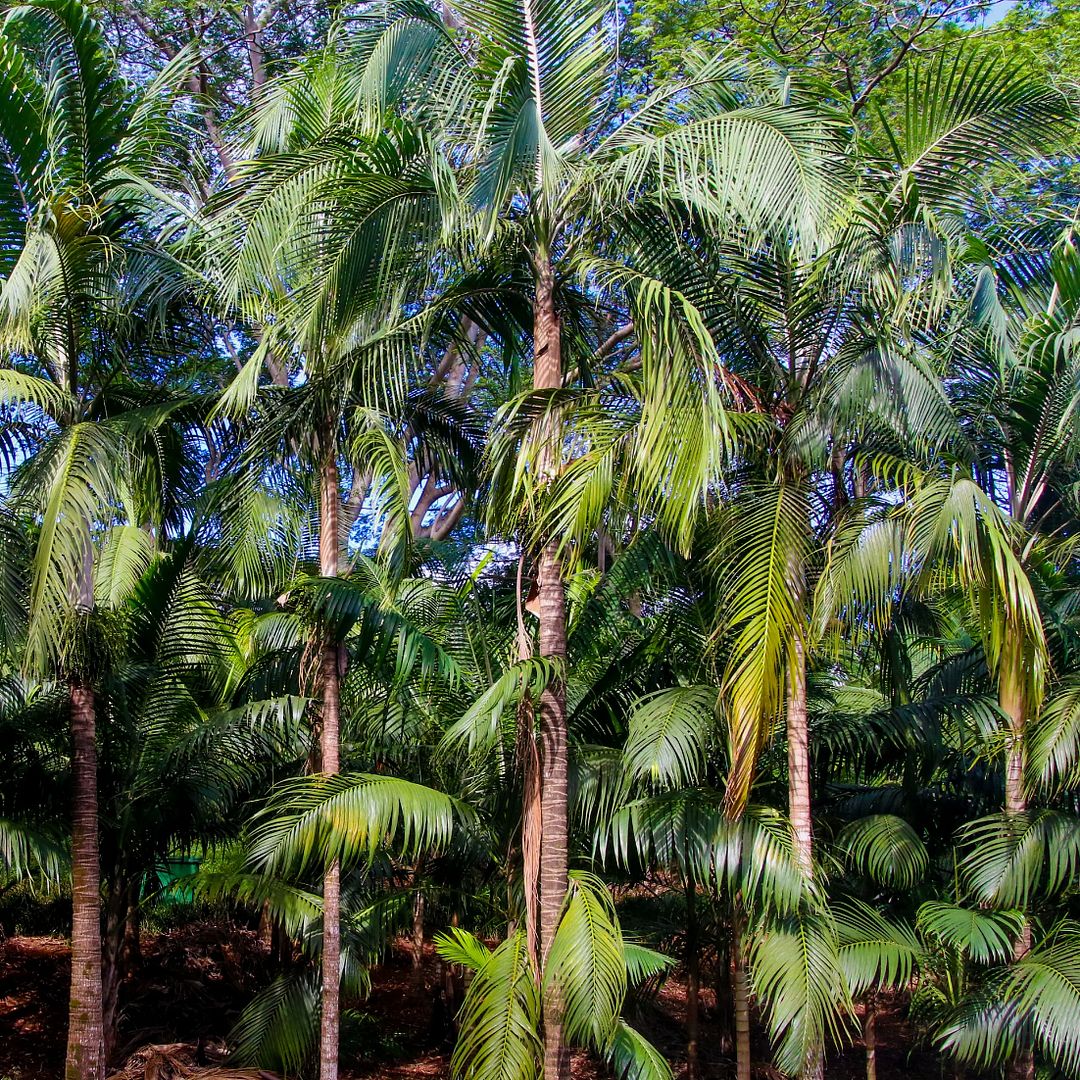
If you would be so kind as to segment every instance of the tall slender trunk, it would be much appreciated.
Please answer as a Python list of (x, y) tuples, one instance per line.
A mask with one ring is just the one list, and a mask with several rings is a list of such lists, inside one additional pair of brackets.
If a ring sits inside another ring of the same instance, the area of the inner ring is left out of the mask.
[[(1025, 783), (1025, 746), (1027, 707), (1025, 692), (1024, 643), (1022, 631), (1012, 619), (1007, 619), (1002, 644), (998, 681), (999, 705), (1009, 724), (1005, 769), (1005, 809), (1008, 814), (1024, 813), (1028, 807)], [(1021, 1050), (1008, 1065), (1009, 1080), (1034, 1080), (1035, 1072), (1034, 1058), (1032, 1050)], [(1024, 926), (1013, 947), (1014, 960), (1020, 960), (1030, 951), (1032, 943), (1031, 928), (1025, 912)]]
[(104, 1075), (104, 1040), (102, 998), (102, 968), (97, 778), (96, 718), (93, 688), (85, 677), (76, 675), (70, 681), (70, 703), (73, 746), (72, 901), (72, 954), (68, 1041), (64, 1080), (100, 1080)]
[(423, 959), (424, 931), (425, 899), (422, 887), (422, 864), (418, 863), (413, 874), (413, 878), (415, 890), (414, 897), (411, 940), (411, 954), (414, 982), (421, 988), (424, 984)]
[[(807, 663), (804, 643), (800, 640), (795, 643), (795, 657), (788, 674), (788, 694), (786, 710), (786, 730), (788, 746), (789, 817), (792, 825), (795, 857), (804, 874), (809, 878), (813, 876), (813, 842), (808, 717)], [(814, 1047), (809, 1053), (802, 1076), (808, 1080), (820, 1080), (824, 1073), (823, 1047)]]
[(700, 1006), (700, 962), (696, 882), (690, 874), (686, 881), (687, 925), (686, 948), (687, 988), (687, 1080), (697, 1080), (700, 1076), (699, 1048)]
[[(334, 858), (324, 871), (323, 892), (322, 992), (320, 1024), (320, 1080), (337, 1080), (340, 1031), (340, 902), (341, 878), (339, 861)], [(340, 771), (340, 680), (337, 642), (324, 640), (321, 644), (320, 683), (320, 772), (334, 775)], [(325, 450), (320, 473), (320, 572), (323, 577), (336, 577), (339, 569), (339, 519), (340, 503), (336, 449), (333, 438)]]
[(128, 900), (128, 889), (125, 881), (114, 882), (111, 887), (106, 883), (105, 928), (102, 967), (102, 999), (104, 1051), (106, 1064), (111, 1059), (118, 1041), (120, 989), (126, 976), (125, 946)]
[[(536, 980), (540, 979), (539, 908), (539, 889), (541, 858), (542, 814), (541, 793), (541, 763), (535, 735), (535, 709), (531, 696), (525, 693), (519, 701), (517, 716), (517, 756), (523, 783), (523, 807), (521, 839), (526, 941), (529, 958)], [(517, 568), (516, 596), (518, 632), (517, 639), (519, 661), (532, 656), (532, 644), (524, 622), (523, 575), (525, 555), (522, 551)]]
[(733, 945), (733, 929), (729, 923), (717, 939), (717, 962), (714, 981), (714, 990), (716, 997), (716, 1022), (718, 1038), (718, 1047), (721, 1054), (730, 1054), (734, 1048), (734, 1005), (732, 971)]
[[(541, 811), (540, 934), (542, 962), (546, 962), (558, 925), (568, 885), (568, 741), (565, 689), (560, 680), (546, 689), (539, 699), (539, 725), (541, 748)], [(554, 299), (554, 272), (550, 258), (544, 253), (537, 258), (534, 316), (534, 385), (535, 389), (558, 389), (562, 381), (560, 327)], [(559, 661), (566, 656), (566, 625), (565, 590), (557, 543), (553, 537), (540, 552), (538, 577), (539, 623), (539, 655)], [(557, 992), (546, 995), (544, 1003), (544, 1080), (570, 1080), (570, 1057), (562, 1035), (562, 998)], [(557, 469), (560, 449), (558, 428), (551, 427), (544, 433), (540, 464), (541, 480), (553, 477)]]
[(877, 1003), (872, 993), (866, 1000), (863, 1024), (863, 1033), (865, 1052), (866, 1080), (877, 1080), (876, 1053), (876, 1027)]
[(750, 1010), (750, 998), (748, 974), (746, 967), (743, 936), (743, 918), (741, 912), (736, 912), (733, 919), (732, 942), (732, 980), (733, 988), (737, 1076), (737, 1080), (751, 1080)]
[(793, 832), (795, 856), (801, 869), (809, 878), (813, 871), (813, 849), (807, 691), (807, 678), (805, 648), (800, 640), (795, 647), (796, 657), (788, 676), (788, 693), (786, 709), (786, 730), (788, 746), (788, 783), (789, 815)]
[(525, 926), (527, 950), (536, 978), (540, 978), (540, 879), (542, 860), (541, 847), (543, 831), (541, 777), (541, 764), (534, 731), (535, 713), (532, 701), (523, 696), (518, 709), (519, 739), (522, 747), (523, 812), (522, 831), (522, 865), (525, 908)]
[(1024, 645), (1022, 632), (1012, 619), (1007, 619), (1002, 643), (999, 673), (999, 705), (1009, 724), (1006, 758), (1005, 787), (1005, 811), (1011, 814), (1024, 812), (1028, 808), (1024, 780), (1025, 754), (1026, 705), (1024, 687)]
[(137, 873), (128, 884), (127, 907), (124, 930), (124, 946), (123, 953), (126, 972), (134, 972), (142, 963), (141, 944), (141, 901), (142, 875)]

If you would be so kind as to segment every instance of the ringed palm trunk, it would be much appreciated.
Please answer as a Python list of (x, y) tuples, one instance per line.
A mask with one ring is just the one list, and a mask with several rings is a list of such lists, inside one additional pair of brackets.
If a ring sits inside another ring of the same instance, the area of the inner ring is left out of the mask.
[[(568, 885), (568, 740), (565, 687), (559, 682), (546, 689), (539, 699), (539, 727), (541, 747), (541, 799), (540, 936), (542, 962), (546, 962), (558, 925)], [(539, 390), (558, 389), (562, 381), (560, 327), (554, 299), (554, 271), (549, 255), (538, 255), (534, 315), (534, 387)], [(556, 539), (552, 538), (542, 546), (539, 561), (539, 655), (559, 661), (566, 656), (566, 620), (564, 584)], [(562, 1030), (563, 1001), (557, 989), (545, 997), (543, 1010), (544, 1032), (544, 1080), (569, 1080), (570, 1061)], [(559, 448), (557, 428), (551, 427), (544, 433), (540, 467), (541, 479), (550, 478), (556, 471)]]
[[(325, 869), (323, 887), (323, 935), (321, 965), (322, 973), (320, 1028), (320, 1080), (337, 1080), (340, 1031), (340, 893), (341, 885), (340, 864), (335, 858)], [(320, 671), (320, 771), (326, 775), (340, 772), (340, 681), (337, 644), (331, 640), (321, 644)], [(323, 577), (336, 577), (339, 570), (339, 488), (336, 455), (332, 440), (320, 469), (320, 572)]]
[(866, 1080), (877, 1080), (876, 1043), (876, 1031), (877, 1001), (872, 993), (866, 1000), (863, 1024), (863, 1033), (865, 1053)]
[[(1024, 642), (1022, 631), (1012, 619), (1007, 619), (1002, 644), (999, 673), (999, 705), (1009, 724), (1005, 771), (1005, 810), (1010, 815), (1026, 812), (1028, 805), (1024, 776), (1025, 770), (1025, 744), (1027, 709), (1025, 693)], [(1009, 1063), (1008, 1072), (1010, 1080), (1033, 1080), (1035, 1071), (1033, 1051), (1023, 1050)], [(1025, 919), (1024, 927), (1013, 946), (1014, 960), (1020, 960), (1029, 952), (1032, 944), (1030, 923)]]
[(788, 675), (788, 695), (786, 707), (786, 731), (788, 746), (788, 779), (789, 813), (793, 834), (795, 857), (804, 874), (809, 878), (813, 871), (813, 839), (812, 830), (806, 659), (804, 644), (800, 641), (795, 644), (795, 658)]
[(686, 964), (687, 972), (687, 1080), (700, 1080), (699, 1048), (700, 1008), (700, 952), (697, 901), (697, 885), (692, 875), (688, 875), (685, 886), (687, 909)]
[[(788, 675), (788, 695), (786, 709), (786, 732), (788, 744), (788, 777), (789, 815), (793, 833), (794, 853), (799, 866), (808, 879), (813, 875), (813, 845), (808, 716), (808, 696), (806, 651), (804, 642), (796, 640), (793, 660)], [(808, 1080), (820, 1080), (824, 1072), (823, 1048), (816, 1047), (810, 1051), (802, 1075)]]
[(123, 879), (105, 883), (105, 928), (102, 966), (104, 1054), (106, 1062), (111, 1059), (117, 1045), (119, 1030), (119, 1020), (120, 990), (127, 973), (125, 945), (128, 913), (128, 885)]
[[(523, 778), (523, 805), (521, 842), (527, 952), (534, 975), (539, 980), (541, 973), (539, 954), (539, 889), (541, 858), (542, 813), (541, 796), (541, 763), (535, 735), (535, 707), (530, 695), (524, 694), (519, 702), (517, 717), (517, 754)], [(524, 559), (523, 552), (518, 563), (516, 589), (519, 661), (532, 657), (532, 645), (524, 622), (522, 590)]]
[(734, 913), (732, 929), (732, 962), (731, 969), (735, 1032), (737, 1080), (750, 1080), (751, 1074), (750, 1011), (750, 989), (744, 949), (744, 919), (741, 912)]
[(69, 1022), (65, 1080), (100, 1080), (104, 1075), (104, 1039), (102, 993), (102, 956), (100, 922), (100, 880), (97, 781), (96, 719), (93, 687), (85, 676), (74, 675), (69, 685), (72, 736), (73, 740), (72, 917), (71, 983), (69, 1002)]

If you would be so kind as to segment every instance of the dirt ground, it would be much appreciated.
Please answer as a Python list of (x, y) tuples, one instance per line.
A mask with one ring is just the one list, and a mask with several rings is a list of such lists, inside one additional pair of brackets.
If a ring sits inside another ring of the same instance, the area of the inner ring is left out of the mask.
[[(125, 988), (121, 1042), (113, 1068), (128, 1062), (127, 1077), (185, 1075), (166, 1068), (168, 1062), (181, 1062), (188, 1068), (219, 1063), (225, 1036), (245, 1003), (270, 977), (270, 960), (254, 932), (212, 923), (197, 923), (165, 934), (144, 936), (142, 965)], [(61, 1075), (64, 1053), (69, 960), (67, 943), (56, 937), (14, 937), (0, 944), (0, 1080), (55, 1080)], [(440, 1078), (449, 1075), (447, 1050), (433, 1023), (434, 957), (430, 955), (420, 980), (413, 971), (410, 957), (401, 949), (373, 973), (373, 989), (367, 1001), (355, 1004), (362, 1046), (351, 1069), (341, 1073), (352, 1080)], [(897, 1007), (884, 1012), (878, 1020), (878, 1080), (917, 1080), (942, 1076), (939, 1060), (916, 1047)], [(676, 1075), (683, 1073), (685, 986), (672, 976), (636, 1021), (676, 1066)], [(703, 1080), (734, 1077), (734, 1064), (723, 1051), (711, 1014), (712, 998), (706, 991), (701, 1037)], [(825, 1074), (832, 1080), (855, 1080), (866, 1075), (863, 1047), (857, 1042), (829, 1059)], [(574, 1057), (574, 1080), (597, 1080), (609, 1074), (583, 1054)], [(755, 1052), (760, 1080), (773, 1078), (763, 1033), (758, 1032)]]

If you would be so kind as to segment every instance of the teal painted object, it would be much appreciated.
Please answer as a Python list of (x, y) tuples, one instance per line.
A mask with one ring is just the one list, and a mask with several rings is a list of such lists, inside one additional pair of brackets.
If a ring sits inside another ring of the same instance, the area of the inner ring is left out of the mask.
[(161, 890), (160, 897), (161, 901), (172, 904), (179, 903), (190, 903), (194, 901), (194, 892), (190, 885), (183, 884), (184, 879), (191, 877), (197, 872), (202, 860), (197, 857), (178, 856), (167, 859), (156, 871), (157, 881)]

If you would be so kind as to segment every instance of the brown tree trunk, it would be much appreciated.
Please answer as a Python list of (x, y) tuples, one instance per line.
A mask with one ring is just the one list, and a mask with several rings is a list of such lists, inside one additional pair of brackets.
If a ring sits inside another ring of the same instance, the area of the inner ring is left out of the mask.
[(294, 948), (292, 940), (286, 930), (285, 926), (275, 918), (272, 923), (271, 940), (271, 955), (275, 963), (279, 968), (287, 966), (292, 962)]
[[(340, 1030), (340, 864), (335, 858), (325, 869), (323, 887), (322, 993), (320, 1024), (320, 1080), (337, 1080)], [(334, 775), (340, 771), (340, 683), (337, 642), (323, 640), (320, 669), (320, 772)], [(320, 476), (320, 571), (323, 577), (337, 577), (339, 561), (339, 516), (340, 502), (336, 454), (333, 440), (325, 453)]]
[[(813, 846), (810, 757), (809, 750), (807, 669), (805, 647), (801, 640), (795, 643), (795, 659), (787, 677), (789, 682), (786, 715), (786, 729), (788, 744), (789, 815), (793, 832), (795, 856), (800, 867), (809, 879), (813, 874)], [(803, 1075), (806, 1080), (820, 1080), (824, 1072), (823, 1048), (814, 1047), (809, 1053)]]
[(106, 890), (106, 912), (102, 968), (102, 1000), (104, 1057), (106, 1064), (111, 1060), (118, 1040), (120, 990), (126, 974), (124, 959), (125, 934), (127, 921), (127, 885), (121, 882)]
[(136, 970), (142, 963), (141, 946), (141, 875), (137, 874), (128, 885), (127, 898), (127, 907), (124, 931), (124, 955), (125, 971), (130, 973)]
[(738, 912), (733, 919), (732, 969), (733, 996), (734, 1000), (737, 1080), (751, 1080), (750, 1010), (750, 998), (748, 974), (746, 968), (743, 937), (743, 919)]
[(796, 658), (788, 677), (788, 695), (786, 711), (786, 729), (788, 748), (789, 815), (793, 832), (794, 852), (799, 865), (808, 878), (813, 874), (813, 849), (808, 719), (806, 658), (803, 642), (797, 642), (795, 650)]
[(877, 1007), (876, 1002), (871, 994), (866, 1003), (863, 1024), (863, 1030), (866, 1064), (866, 1080), (877, 1080), (876, 1057), (876, 1019)]
[[(541, 819), (540, 924), (541, 958), (545, 964), (557, 930), (568, 885), (568, 737), (564, 686), (560, 680), (542, 693), (539, 703), (539, 725), (541, 748)], [(534, 385), (536, 389), (558, 389), (562, 381), (560, 328), (554, 300), (554, 271), (547, 254), (538, 257), (534, 317)], [(544, 546), (539, 559), (539, 656), (560, 661), (566, 654), (566, 625), (565, 590), (557, 543), (553, 540)], [(558, 993), (544, 996), (544, 1080), (570, 1080), (570, 1060), (562, 1029), (562, 1000)], [(539, 472), (543, 480), (553, 477), (558, 469), (559, 431), (553, 427), (544, 433)]]
[(73, 742), (72, 911), (72, 956), (68, 1040), (64, 1080), (100, 1080), (104, 1075), (104, 1045), (102, 994), (102, 950), (100, 920), (100, 883), (97, 782), (96, 720), (93, 688), (85, 678), (74, 676), (70, 684), (71, 723)]
[[(541, 766), (535, 731), (535, 708), (530, 695), (525, 693), (519, 702), (517, 714), (517, 759), (522, 774), (523, 796), (522, 829), (521, 840), (526, 942), (529, 959), (536, 979), (540, 980), (539, 893), (542, 829)], [(532, 656), (532, 644), (524, 619), (523, 573), (526, 555), (522, 551), (518, 562), (516, 588), (518, 659), (524, 661)]]
[(423, 961), (424, 929), (425, 900), (423, 892), (420, 886), (420, 867), (414, 873), (414, 882), (416, 886), (414, 899), (411, 942), (411, 955), (414, 981), (419, 987), (424, 985)]
[(718, 1034), (718, 1047), (722, 1054), (732, 1053), (734, 1046), (734, 1007), (732, 967), (733, 946), (732, 931), (729, 927), (717, 940), (717, 963), (714, 982), (714, 990), (716, 997), (716, 1022)]
[(700, 1008), (700, 959), (697, 908), (697, 890), (696, 883), (690, 875), (686, 883), (687, 923), (686, 951), (687, 987), (687, 1012), (686, 1016), (687, 1038), (687, 1080), (697, 1080), (700, 1076), (699, 1046)]
[[(1027, 710), (1025, 693), (1026, 677), (1024, 669), (1024, 641), (1022, 632), (1012, 619), (1006, 619), (998, 678), (999, 705), (1009, 724), (1005, 769), (1005, 809), (1008, 814), (1023, 814), (1028, 807), (1025, 783), (1025, 745)], [(1008, 1065), (1008, 1080), (1034, 1080), (1035, 1072), (1034, 1058), (1032, 1050), (1022, 1050)], [(1032, 940), (1030, 924), (1025, 917), (1024, 926), (1013, 947), (1014, 962), (1021, 959), (1031, 950)]]
[(270, 900), (264, 900), (260, 908), (258, 927), (257, 932), (259, 942), (270, 952), (273, 946), (273, 933), (274, 921), (271, 914)]

